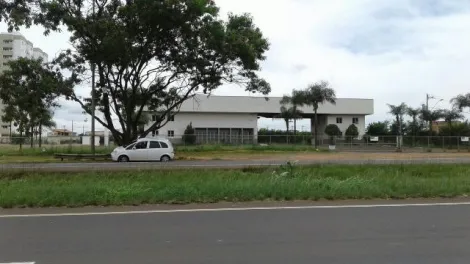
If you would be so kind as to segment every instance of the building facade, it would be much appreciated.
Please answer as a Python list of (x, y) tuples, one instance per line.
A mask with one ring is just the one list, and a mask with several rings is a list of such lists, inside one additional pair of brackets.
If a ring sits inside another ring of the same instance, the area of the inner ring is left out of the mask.
[[(214, 96), (198, 95), (183, 103), (179, 112), (163, 127), (148, 136), (161, 136), (171, 138), (175, 141), (181, 140), (187, 125), (191, 123), (196, 133), (198, 143), (257, 143), (258, 117), (275, 118), (280, 114), (280, 103), (281, 97), (272, 97), (228, 96)], [(358, 128), (361, 137), (365, 132), (365, 117), (374, 113), (373, 99), (360, 99), (338, 98), (335, 105), (329, 103), (321, 105), (318, 110), (318, 134), (322, 136), (327, 124), (337, 124), (343, 134), (351, 124), (355, 124)], [(314, 131), (314, 113), (312, 107), (302, 107), (303, 118), (311, 119), (311, 131)], [(153, 121), (155, 117), (153, 113), (148, 113)], [(145, 128), (147, 128), (152, 124), (148, 124)]]
[[(43, 51), (40, 48), (34, 47), (32, 42), (28, 40), (22, 35), (18, 33), (0, 33), (0, 75), (8, 66), (8, 61), (15, 60), (21, 57), (28, 58), (36, 58), (34, 59), (42, 58), (44, 62), (48, 62), (48, 55)], [(8, 123), (0, 122), (0, 135), (9, 135), (11, 131), (15, 131), (16, 130), (12, 124)], [(0, 101), (0, 119), (3, 114), (3, 105)]]

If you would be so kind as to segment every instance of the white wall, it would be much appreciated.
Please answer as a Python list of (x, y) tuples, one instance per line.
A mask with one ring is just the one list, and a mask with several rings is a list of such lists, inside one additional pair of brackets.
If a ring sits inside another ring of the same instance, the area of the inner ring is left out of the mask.
[[(336, 124), (343, 133), (343, 135), (344, 135), (348, 127), (352, 124), (353, 124), (353, 118), (357, 117), (359, 120), (358, 124), (355, 124), (358, 129), (360, 137), (361, 136), (365, 134), (365, 116), (363, 115), (328, 115), (327, 118), (327, 124)], [(341, 117), (342, 119), (342, 123), (337, 125), (336, 121), (337, 117)]]
[[(257, 114), (228, 114), (222, 113), (218, 114), (212, 113), (180, 113), (175, 116), (174, 121), (168, 122), (163, 128), (159, 129), (159, 136), (168, 137), (168, 130), (173, 130), (175, 135), (177, 138), (182, 136), (188, 124), (192, 122), (193, 128), (250, 128), (254, 129), (255, 136), (257, 133)], [(149, 128), (148, 124), (145, 128)]]
[[(278, 114), (281, 105), (280, 103), (281, 97), (270, 97), (268, 101), (263, 97), (239, 96), (214, 96), (198, 95), (184, 102), (181, 107), (181, 112), (217, 113), (255, 113)], [(341, 98), (337, 98), (335, 105), (328, 103), (319, 105), (318, 114), (348, 114), (369, 115), (374, 113), (373, 99)], [(306, 114), (313, 114), (313, 108), (306, 106), (299, 108)]]

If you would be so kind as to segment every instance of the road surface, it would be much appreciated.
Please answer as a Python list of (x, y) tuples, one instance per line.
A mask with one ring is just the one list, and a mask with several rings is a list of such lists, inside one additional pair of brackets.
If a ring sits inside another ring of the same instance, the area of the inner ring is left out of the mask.
[[(0, 165), (0, 170), (10, 170), (10, 169), (35, 171), (42, 170), (68, 171), (109, 170), (127, 170), (137, 168), (141, 169), (176, 168), (241, 168), (251, 166), (278, 166), (286, 163), (286, 161), (274, 160), (213, 160), (211, 161), (173, 161), (165, 163), (157, 162), (132, 162), (128, 163), (102, 162), (69, 163), (65, 162), (51, 163), (33, 163), (11, 164), (4, 164)], [(303, 165), (326, 164), (425, 164), (429, 163), (434, 164), (470, 164), (470, 158), (461, 158), (451, 157), (449, 158), (424, 158), (402, 159), (348, 159), (326, 160), (301, 160), (296, 164)]]
[(294, 209), (290, 208), (238, 210), (215, 209), (211, 211), (199, 210), (143, 212), (131, 214), (127, 213), (120, 214), (33, 216), (0, 217), (0, 263), (17, 262), (34, 262), (38, 264), (57, 264), (110, 263), (114, 264), (143, 263), (153, 264), (158, 263), (173, 264), (196, 263), (205, 264), (236, 263), (304, 264), (317, 263), (384, 264), (394, 263), (401, 264), (439, 264), (468, 263), (470, 259), (470, 203), (449, 205), (377, 206), (372, 205), (355, 207), (346, 206), (314, 207)]

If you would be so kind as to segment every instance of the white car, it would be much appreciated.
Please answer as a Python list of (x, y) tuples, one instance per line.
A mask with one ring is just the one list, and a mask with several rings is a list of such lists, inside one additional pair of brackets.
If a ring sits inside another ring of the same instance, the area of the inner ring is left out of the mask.
[(131, 144), (124, 147), (119, 147), (115, 148), (111, 154), (112, 160), (120, 162), (139, 161), (159, 161), (166, 162), (171, 161), (174, 157), (174, 149), (172, 143), (168, 139), (162, 138), (155, 139), (153, 138), (142, 138)]

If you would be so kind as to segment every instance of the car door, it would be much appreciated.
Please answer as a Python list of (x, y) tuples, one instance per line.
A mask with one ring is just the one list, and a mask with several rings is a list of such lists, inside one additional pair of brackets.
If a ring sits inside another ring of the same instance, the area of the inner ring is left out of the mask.
[(157, 141), (150, 141), (149, 143), (148, 160), (155, 161), (161, 160), (160, 159), (162, 155), (162, 151), (160, 143)]
[(148, 151), (147, 144), (148, 146), (148, 141), (140, 141), (136, 143), (134, 147), (131, 151), (128, 151), (130, 160), (133, 161), (147, 161), (148, 157)]

